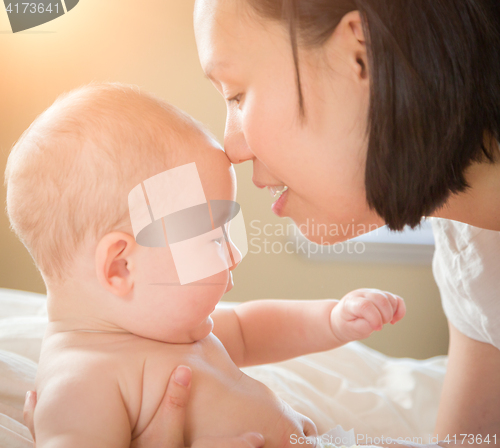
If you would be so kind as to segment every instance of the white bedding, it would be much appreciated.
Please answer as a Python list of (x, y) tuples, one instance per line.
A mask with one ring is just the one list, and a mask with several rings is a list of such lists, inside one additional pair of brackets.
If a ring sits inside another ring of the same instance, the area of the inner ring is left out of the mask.
[[(446, 357), (436, 357), (424, 361), (390, 358), (355, 341), (337, 350), (309, 355), (279, 363), (241, 369), (247, 374), (264, 383), (297, 410), (311, 418), (316, 424), (321, 435), (339, 424), (348, 429), (353, 428), (357, 434), (372, 437), (422, 437), (422, 444), (433, 431), (440, 392), (446, 367)], [(32, 447), (30, 433), (23, 424), (22, 411), (26, 391), (33, 389), (37, 363), (46, 322), (45, 295), (0, 289), (0, 448), (19, 448)], [(220, 306), (231, 306), (222, 302)]]

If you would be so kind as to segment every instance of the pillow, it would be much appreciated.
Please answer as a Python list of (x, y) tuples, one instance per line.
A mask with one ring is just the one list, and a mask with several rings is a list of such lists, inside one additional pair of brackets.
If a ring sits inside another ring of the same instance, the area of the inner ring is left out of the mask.
[(33, 448), (33, 444), (31, 436), (27, 427), (20, 423), (0, 413), (0, 447), (17, 448)]
[(1, 350), (0, 352), (0, 446), (12, 448), (32, 448), (32, 439), (28, 429), (24, 425), (22, 414), (26, 392), (34, 389), (34, 385), (37, 366), (33, 361), (16, 354)]
[(0, 350), (9, 351), (25, 357), (37, 363), (40, 353), (41, 343), (47, 323), (46, 296), (40, 294), (4, 289), (0, 289)]
[(34, 315), (41, 316), (47, 316), (46, 303), (46, 296), (42, 294), (37, 294), (37, 293), (0, 288), (0, 319), (11, 317)]

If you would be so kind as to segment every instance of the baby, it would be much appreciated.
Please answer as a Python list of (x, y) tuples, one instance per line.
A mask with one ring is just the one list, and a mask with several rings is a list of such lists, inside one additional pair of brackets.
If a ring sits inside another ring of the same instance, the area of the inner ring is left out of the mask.
[[(6, 173), (8, 214), (13, 228), (30, 252), (47, 286), (49, 324), (43, 342), (36, 382), (38, 401), (35, 413), (37, 448), (127, 447), (147, 428), (162, 399), (171, 373), (177, 365), (189, 365), (193, 376), (191, 396), (184, 427), (185, 445), (205, 436), (236, 436), (251, 430), (265, 435), (265, 448), (280, 448), (305, 444), (304, 437), (318, 435), (314, 423), (281, 400), (268, 387), (244, 374), (239, 367), (275, 362), (310, 353), (332, 349), (354, 340), (366, 338), (387, 323), (397, 323), (405, 314), (404, 302), (398, 296), (375, 290), (359, 289), (348, 294), (341, 300), (312, 300), (308, 301), (262, 300), (242, 304), (230, 309), (213, 309), (232, 285), (232, 271), (237, 263), (209, 277), (181, 284), (171, 248), (142, 246), (135, 240), (128, 205), (129, 193), (146, 179), (175, 168), (195, 164), (207, 201), (235, 201), (235, 172), (222, 149), (197, 122), (173, 107), (133, 87), (116, 84), (92, 84), (61, 97), (30, 126), (10, 153)], [(203, 249), (216, 257), (239, 253), (227, 238), (205, 239)]]

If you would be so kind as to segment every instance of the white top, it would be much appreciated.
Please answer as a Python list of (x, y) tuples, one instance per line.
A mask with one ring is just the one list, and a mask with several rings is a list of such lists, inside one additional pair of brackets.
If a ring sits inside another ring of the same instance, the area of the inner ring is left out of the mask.
[(473, 339), (491, 344), (500, 349), (500, 232), (481, 229), (464, 223), (438, 218), (431, 218), (436, 244), (436, 248), (433, 260), (433, 273), (440, 291), (444, 311), (448, 319), (460, 332)]

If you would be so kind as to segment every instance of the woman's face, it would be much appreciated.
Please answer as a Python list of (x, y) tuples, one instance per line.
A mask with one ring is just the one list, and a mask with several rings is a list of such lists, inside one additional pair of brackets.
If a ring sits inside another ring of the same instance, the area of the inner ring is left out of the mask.
[(325, 244), (345, 240), (355, 232), (360, 234), (384, 224), (380, 217), (367, 207), (364, 183), (365, 164), (368, 139), (365, 134), (369, 103), (369, 77), (366, 69), (368, 65), (359, 14), (355, 11), (346, 15), (324, 47), (299, 51), (301, 83), (304, 97), (305, 119), (301, 121), (295, 70), (289, 35), (285, 27), (277, 22), (267, 21), (257, 17), (244, 0), (197, 0), (195, 8), (195, 29), (199, 55), (203, 69), (227, 103), (227, 117), (224, 145), (226, 153), (234, 164), (252, 160), (254, 169), (253, 180), (257, 187), (289, 186), (287, 190), (273, 206), (273, 210), (280, 216), (290, 217), (310, 240)]

